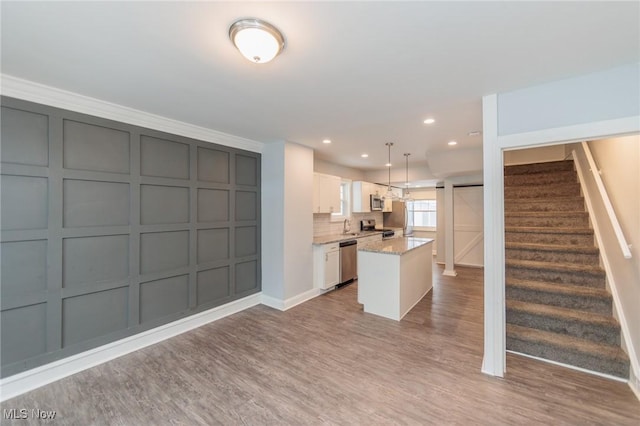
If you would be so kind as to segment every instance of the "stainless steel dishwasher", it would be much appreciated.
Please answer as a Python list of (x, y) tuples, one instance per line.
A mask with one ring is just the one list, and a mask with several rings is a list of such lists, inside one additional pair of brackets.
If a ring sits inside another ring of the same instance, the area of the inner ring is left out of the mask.
[(357, 278), (357, 240), (347, 240), (349, 241), (344, 241), (339, 244), (340, 256), (340, 284), (345, 284), (354, 280)]

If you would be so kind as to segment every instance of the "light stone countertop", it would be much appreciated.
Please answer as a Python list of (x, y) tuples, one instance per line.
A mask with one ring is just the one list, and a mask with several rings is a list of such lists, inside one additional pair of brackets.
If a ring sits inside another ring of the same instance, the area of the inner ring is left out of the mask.
[(382, 231), (363, 231), (358, 233), (358, 235), (340, 234), (336, 234), (324, 236), (314, 237), (313, 241), (313, 245), (321, 245), (338, 242), (346, 241), (361, 238), (368, 237), (373, 235), (382, 234)]
[(400, 255), (417, 248), (433, 242), (435, 240), (428, 238), (406, 237), (402, 237), (398, 238), (394, 238), (377, 242), (372, 242), (363, 246), (358, 246), (358, 250), (361, 251), (371, 252), (385, 254)]

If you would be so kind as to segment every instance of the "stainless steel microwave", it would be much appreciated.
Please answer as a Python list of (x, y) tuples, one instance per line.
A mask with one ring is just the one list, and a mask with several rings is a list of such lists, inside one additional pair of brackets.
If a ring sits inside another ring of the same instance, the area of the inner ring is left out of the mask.
[(384, 206), (384, 200), (378, 195), (371, 194), (370, 197), (370, 205), (371, 211), (382, 211)]

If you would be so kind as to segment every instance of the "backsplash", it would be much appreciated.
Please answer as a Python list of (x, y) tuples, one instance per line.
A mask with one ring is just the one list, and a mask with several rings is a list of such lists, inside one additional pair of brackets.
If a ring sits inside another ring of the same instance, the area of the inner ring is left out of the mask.
[[(323, 236), (339, 234), (343, 232), (343, 221), (331, 222), (331, 214), (313, 214), (314, 220), (314, 237), (319, 237)], [(375, 219), (377, 227), (382, 227), (383, 223), (383, 212), (372, 212), (370, 213), (352, 213), (350, 218), (351, 226), (350, 228), (351, 232), (355, 232), (359, 231), (360, 223), (361, 220), (370, 219)]]

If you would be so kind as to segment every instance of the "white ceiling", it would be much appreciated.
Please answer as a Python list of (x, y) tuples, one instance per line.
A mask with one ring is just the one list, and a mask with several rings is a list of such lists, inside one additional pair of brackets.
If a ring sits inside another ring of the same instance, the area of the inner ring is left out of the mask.
[[(486, 94), (502, 92), (640, 61), (640, 10), (638, 2), (274, 2), (173, 2), (39, 3), (2, 1), (2, 73), (266, 143), (285, 139), (315, 148), (318, 158), (360, 169), (384, 168), (387, 141), (394, 141), (392, 163), (404, 166), (403, 152), (410, 152), (413, 165), (427, 162), (429, 153), (481, 148), (482, 136), (468, 136), (468, 132), (482, 129), (481, 97)], [(246, 61), (227, 39), (228, 27), (242, 16), (265, 19), (280, 28), (286, 39), (286, 50), (270, 64), (258, 65)], [(429, 127), (421, 122), (430, 115), (438, 121)], [(446, 143), (454, 138), (459, 144), (453, 148)], [(329, 146), (321, 144), (326, 137), (334, 142)], [(359, 156), (366, 151), (368, 160)]]

